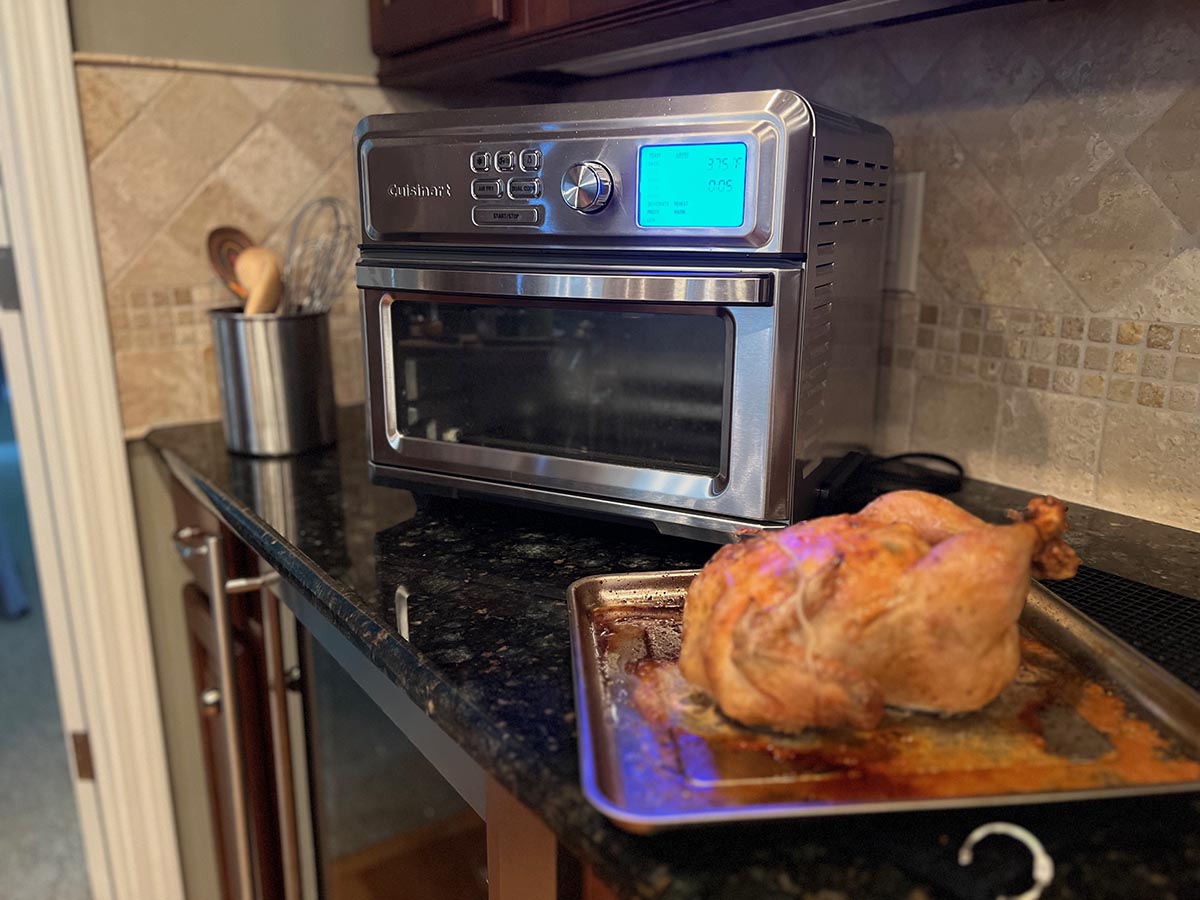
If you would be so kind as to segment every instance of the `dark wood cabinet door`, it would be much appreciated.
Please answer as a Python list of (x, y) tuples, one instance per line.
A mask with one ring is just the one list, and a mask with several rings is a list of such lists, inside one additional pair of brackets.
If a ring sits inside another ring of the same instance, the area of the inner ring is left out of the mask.
[(225, 898), (237, 898), (232, 872), (236, 853), (231, 798), (233, 790), (225, 729), (232, 727), (239, 729), (245, 763), (245, 785), (255, 878), (259, 897), (283, 897), (281, 849), (265, 682), (263, 635), (254, 594), (231, 598), (236, 687), (238, 696), (238, 723), (230, 723), (219, 705), (205, 705), (204, 694), (218, 686), (217, 639), (208, 596), (195, 585), (186, 586), (183, 598), (186, 612), (210, 796), (210, 801)]
[(436, 0), (429, 2), (422, 0), (371, 0), (371, 28), (373, 48), (376, 54), (382, 56), (394, 55), (507, 24), (511, 19), (510, 0)]

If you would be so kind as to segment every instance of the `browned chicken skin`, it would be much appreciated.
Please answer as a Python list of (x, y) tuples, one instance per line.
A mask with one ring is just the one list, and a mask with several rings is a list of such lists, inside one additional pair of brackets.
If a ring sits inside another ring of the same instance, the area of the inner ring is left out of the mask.
[(993, 700), (1013, 678), (1021, 661), (1017, 624), (1032, 578), (1072, 578), (1080, 561), (1061, 536), (1067, 529), (1065, 505), (1051, 497), (1034, 498), (1011, 525), (989, 525), (942, 497), (917, 491), (899, 491), (878, 498), (859, 513), (817, 519), (721, 548), (692, 583), (685, 604), (681, 669), (685, 677), (711, 694), (725, 714), (744, 723), (794, 732), (810, 726), (872, 728), (879, 722), (885, 705), (951, 714), (975, 710)]

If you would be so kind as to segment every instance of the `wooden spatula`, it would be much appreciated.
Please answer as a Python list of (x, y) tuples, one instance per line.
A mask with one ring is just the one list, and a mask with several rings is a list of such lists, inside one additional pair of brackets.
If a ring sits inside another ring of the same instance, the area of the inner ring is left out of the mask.
[(235, 266), (238, 282), (247, 289), (247, 297), (244, 312), (250, 315), (270, 313), (275, 311), (278, 306), (282, 292), (282, 261), (278, 253), (266, 247), (252, 246), (242, 251), (236, 259)]

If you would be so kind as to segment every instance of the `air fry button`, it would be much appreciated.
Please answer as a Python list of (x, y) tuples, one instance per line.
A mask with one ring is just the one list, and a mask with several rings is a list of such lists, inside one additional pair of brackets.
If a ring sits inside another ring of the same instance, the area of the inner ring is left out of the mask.
[(472, 209), (472, 220), (476, 226), (490, 227), (503, 226), (536, 226), (541, 224), (541, 215), (542, 211), (540, 206), (527, 206), (511, 208), (499, 207), (482, 207), (478, 206)]
[(493, 199), (503, 197), (503, 191), (502, 182), (497, 179), (477, 179), (472, 182), (471, 188), (472, 196), (476, 199)]

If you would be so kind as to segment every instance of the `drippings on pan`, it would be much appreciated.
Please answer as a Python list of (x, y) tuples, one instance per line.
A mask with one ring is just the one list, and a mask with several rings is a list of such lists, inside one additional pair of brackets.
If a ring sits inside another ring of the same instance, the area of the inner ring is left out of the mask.
[(1067, 529), (1066, 505), (1051, 497), (1036, 497), (1007, 525), (989, 525), (938, 495), (901, 490), (880, 497), (858, 513), (817, 519), (721, 548), (691, 584), (686, 598), (680, 668), (687, 679), (708, 692), (726, 715), (744, 724), (795, 733), (811, 726), (874, 728), (888, 706), (945, 714), (977, 711), (999, 695), (1016, 674), (1021, 661), (1018, 621), (1033, 578), (1060, 579), (1073, 577), (1080, 560), (1061, 537)]

